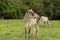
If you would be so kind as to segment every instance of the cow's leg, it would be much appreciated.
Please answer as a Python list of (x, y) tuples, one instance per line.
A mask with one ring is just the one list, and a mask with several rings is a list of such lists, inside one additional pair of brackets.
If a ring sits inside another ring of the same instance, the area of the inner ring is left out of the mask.
[(25, 40), (27, 36), (27, 29), (25, 27)]
[(51, 25), (52, 24), (48, 21), (47, 20), (47, 24), (50, 28)]
[(38, 36), (38, 32), (39, 28), (38, 24), (36, 24), (36, 36)]
[(28, 28), (28, 31), (27, 40), (30, 40), (30, 28)]
[(28, 36), (30, 39), (30, 30), (29, 28)]
[(41, 20), (42, 25), (45, 23), (43, 22), (45, 21)]
[[(36, 29), (35, 27), (33, 28), (33, 35), (35, 35)], [(35, 25), (34, 25), (35, 26)]]
[(46, 20), (45, 23), (46, 27), (48, 24)]

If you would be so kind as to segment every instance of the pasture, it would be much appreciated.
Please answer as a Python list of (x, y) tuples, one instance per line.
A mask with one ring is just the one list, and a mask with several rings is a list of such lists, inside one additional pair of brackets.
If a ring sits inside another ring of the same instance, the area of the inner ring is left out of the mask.
[[(25, 34), (24, 33), (24, 29), (23, 20), (21, 19), (13, 19), (9, 20), (0, 20), (0, 40), (25, 40), (24, 36)], [(36, 39), (41, 40), (60, 40), (60, 20), (52, 20), (51, 23), (52, 23), (51, 27), (48, 27), (44, 25), (38, 25), (40, 26), (39, 29), (39, 33), (37, 39), (35, 36), (35, 34), (34, 36), (32, 31), (31, 34), (31, 40), (38, 40)]]

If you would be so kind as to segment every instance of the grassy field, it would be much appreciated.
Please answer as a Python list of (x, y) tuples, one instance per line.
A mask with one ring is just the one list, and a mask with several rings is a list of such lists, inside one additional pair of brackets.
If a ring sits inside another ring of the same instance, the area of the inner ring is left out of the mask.
[[(25, 40), (24, 37), (25, 33), (24, 35), (24, 28), (23, 21), (21, 19), (18, 19), (14, 20), (0, 20), (0, 40)], [(31, 33), (31, 40), (38, 40), (36, 39), (41, 40), (60, 40), (60, 21), (58, 20), (54, 20), (50, 22), (52, 23), (51, 27), (44, 26), (40, 25), (39, 33), (38, 38), (34, 37)]]

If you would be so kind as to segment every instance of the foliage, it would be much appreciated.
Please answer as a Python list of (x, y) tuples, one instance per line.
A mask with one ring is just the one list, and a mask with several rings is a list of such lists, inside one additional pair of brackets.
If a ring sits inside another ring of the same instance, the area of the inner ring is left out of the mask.
[(51, 19), (60, 19), (60, 0), (1, 0), (0, 3), (0, 18), (3, 19), (1, 18), (6, 19), (18, 19), (16, 18), (20, 19), (18, 18), (23, 18), (24, 14), (30, 9), (32, 9), (41, 16), (44, 15), (44, 16), (48, 16), (50, 20)]

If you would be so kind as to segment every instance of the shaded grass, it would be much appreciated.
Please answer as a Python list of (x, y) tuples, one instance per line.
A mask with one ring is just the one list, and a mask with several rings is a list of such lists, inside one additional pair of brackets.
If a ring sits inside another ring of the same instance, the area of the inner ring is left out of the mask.
[[(24, 35), (24, 29), (23, 20), (21, 19), (17, 19), (13, 20), (0, 20), (0, 40), (25, 40), (24, 37), (25, 33)], [(31, 36), (31, 40), (60, 40), (60, 21), (56, 20), (57, 21), (54, 20), (50, 22), (52, 23), (51, 27), (48, 27), (44, 25), (40, 25), (39, 34), (37, 38), (35, 36), (34, 37), (32, 33)]]

